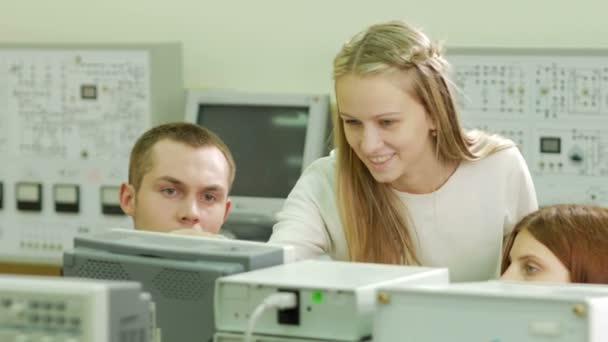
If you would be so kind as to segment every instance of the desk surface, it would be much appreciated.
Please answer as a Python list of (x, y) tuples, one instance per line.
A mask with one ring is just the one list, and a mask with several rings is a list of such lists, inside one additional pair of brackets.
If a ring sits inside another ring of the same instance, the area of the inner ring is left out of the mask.
[(11, 263), (5, 262), (0, 262), (0, 273), (7, 274), (21, 274), (36, 275), (61, 276), (61, 267), (57, 266), (34, 264)]

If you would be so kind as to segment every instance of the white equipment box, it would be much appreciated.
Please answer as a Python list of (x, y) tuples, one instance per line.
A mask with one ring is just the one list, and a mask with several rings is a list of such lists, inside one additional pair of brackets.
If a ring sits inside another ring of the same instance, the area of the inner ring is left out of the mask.
[(452, 284), (448, 286), (422, 286), (414, 288), (397, 287), (393, 286), (379, 289), (379, 303), (374, 320), (373, 336), (375, 342), (391, 342), (404, 340), (436, 342), (451, 341), (518, 342), (608, 342), (608, 287), (597, 285), (490, 281), (489, 282)]
[(0, 341), (51, 341), (80, 342), (120, 342), (124, 341), (151, 342), (156, 340), (156, 333), (154, 305), (149, 295), (141, 290), (141, 285), (135, 282), (97, 281), (69, 278), (22, 276), (10, 276), (2, 275), (0, 279)]
[(258, 335), (292, 337), (303, 339), (342, 341), (359, 341), (370, 337), (372, 328), (372, 317), (375, 305), (375, 288), (387, 285), (447, 284), (449, 280), (448, 269), (312, 260), (308, 260), (220, 278), (217, 282), (215, 295), (216, 325), (218, 331), (244, 333), (247, 327), (249, 315), (267, 296), (280, 292), (291, 292), (297, 295), (297, 307), (289, 310), (291, 315), (287, 317), (277, 310), (267, 312), (261, 316), (253, 332)]

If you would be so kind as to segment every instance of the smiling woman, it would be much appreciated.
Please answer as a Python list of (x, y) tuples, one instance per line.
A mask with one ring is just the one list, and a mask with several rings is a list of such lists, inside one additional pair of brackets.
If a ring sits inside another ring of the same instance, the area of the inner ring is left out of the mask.
[(576, 205), (569, 205), (563, 204), (546, 207), (528, 215), (517, 224), (505, 247), (502, 265), (503, 274), (501, 278), (507, 280), (529, 280), (559, 282), (590, 283), (608, 284), (608, 216), (608, 209), (594, 206)]
[(287, 199), (275, 225), (270, 241), (295, 246), (301, 259), (327, 254), (336, 260), (448, 267), (452, 281), (486, 280), (498, 276), (503, 239), (519, 219), (537, 208), (536, 195), (528, 169), (519, 151), (510, 140), (476, 131), (466, 131), (460, 126), (448, 74), (448, 64), (437, 45), (429, 40), (422, 32), (400, 21), (392, 21), (371, 26), (344, 44), (334, 60), (334, 74), (337, 111), (333, 123), (336, 150), (330, 156), (319, 159), (306, 169)]

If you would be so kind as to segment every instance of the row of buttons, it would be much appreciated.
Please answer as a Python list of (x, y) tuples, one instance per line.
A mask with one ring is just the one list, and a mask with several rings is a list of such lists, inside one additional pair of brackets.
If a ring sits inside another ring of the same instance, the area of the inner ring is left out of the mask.
[(63, 245), (58, 243), (38, 242), (32, 241), (34, 242), (26, 241), (21, 241), (19, 245), (23, 249), (40, 249), (52, 251), (62, 251), (63, 249)]
[(60, 316), (42, 315), (33, 314), (29, 316), (29, 322), (33, 324), (52, 325), (65, 326), (67, 325), (74, 328), (78, 328), (81, 324), (81, 320), (77, 317), (73, 317), (68, 320), (64, 316)]
[[(36, 309), (53, 310), (64, 311), (66, 308), (66, 304), (63, 302), (53, 302), (30, 300), (27, 306), (31, 309)], [(0, 305), (6, 308), (11, 307), (14, 305), (21, 306), (25, 308), (23, 301), (19, 300), (14, 300), (11, 298), (4, 298), (0, 300)]]

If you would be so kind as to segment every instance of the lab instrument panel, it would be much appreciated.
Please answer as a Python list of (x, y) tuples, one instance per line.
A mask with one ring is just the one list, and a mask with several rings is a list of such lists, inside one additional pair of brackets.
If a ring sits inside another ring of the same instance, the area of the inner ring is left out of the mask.
[(382, 285), (448, 284), (449, 280), (448, 269), (316, 260), (309, 260), (223, 277), (217, 280), (215, 295), (215, 313), (217, 330), (216, 341), (230, 341), (230, 333), (244, 334), (252, 311), (267, 297), (278, 292), (290, 292), (297, 296), (297, 307), (280, 312), (276, 310), (263, 313), (252, 331), (256, 336), (280, 337), (290, 341), (310, 340), (349, 341), (361, 341), (370, 337), (372, 330), (372, 320), (375, 304), (375, 289)]
[(527, 163), (535, 184), (540, 206), (568, 202), (608, 205), (608, 184), (605, 180), (608, 175), (608, 51), (588, 50), (469, 48), (448, 49), (448, 59), (452, 65), (452, 76), (459, 99), (459, 106), (465, 128), (478, 128), (502, 135), (513, 140), (519, 147)]
[(486, 282), (410, 287), (389, 286), (378, 289), (378, 303), (375, 317), (373, 334), (375, 342), (390, 342), (402, 340), (404, 335), (413, 341), (441, 341), (534, 342), (598, 342), (608, 340), (608, 327), (605, 323), (608, 312), (608, 290), (607, 286), (584, 284), (546, 284), (534, 282), (512, 282), (490, 281)]
[(47, 45), (33, 44), (0, 44), (0, 157), (2, 164), (0, 171), (0, 261), (60, 265), (63, 250), (71, 246), (74, 236), (101, 230), (109, 226), (131, 227), (131, 223), (118, 206), (119, 185), (127, 179), (129, 152), (136, 138), (148, 128), (150, 124), (170, 120), (168, 116), (183, 112), (183, 92), (181, 64), (181, 47), (178, 43), (113, 45), (83, 45), (77, 44)]
[(70, 278), (15, 276), (2, 275), (0, 279), (0, 341), (12, 341), (37, 342), (50, 341), (79, 342), (152, 342), (156, 341), (155, 310), (150, 296), (141, 290), (141, 285), (134, 282), (122, 282), (94, 281)]

